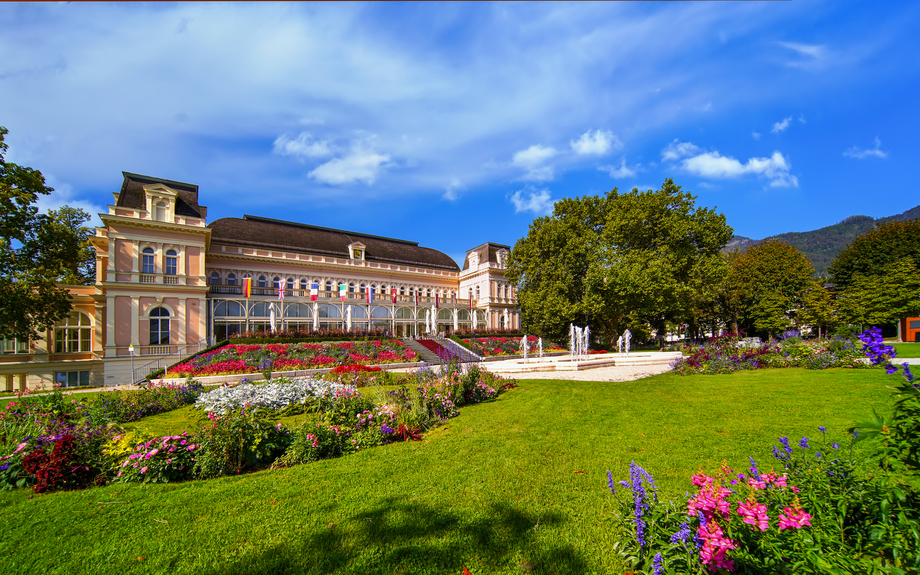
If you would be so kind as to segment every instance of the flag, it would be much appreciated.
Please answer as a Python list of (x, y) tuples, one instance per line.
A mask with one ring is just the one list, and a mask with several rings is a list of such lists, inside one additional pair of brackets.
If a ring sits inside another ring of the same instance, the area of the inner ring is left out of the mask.
[(339, 291), (340, 299), (342, 302), (346, 301), (346, 284), (342, 283), (339, 287)]
[(452, 304), (455, 308), (457, 303), (456, 298), (456, 292), (452, 292)]
[(396, 288), (392, 288), (391, 292), (392, 294), (392, 303), (395, 304), (397, 303), (397, 290)]
[(278, 285), (279, 293), (279, 300), (283, 300), (284, 298), (284, 279), (279, 279)]
[(310, 295), (311, 301), (317, 301), (318, 295), (318, 287), (319, 287), (317, 283), (312, 283), (311, 286), (311, 290)]
[(415, 306), (417, 306), (419, 305), (418, 296), (418, 292), (417, 288), (414, 292), (415, 300)]
[(372, 303), (374, 298), (373, 297), (373, 291), (371, 287), (367, 287), (366, 290), (366, 300), (368, 304)]
[(439, 308), (439, 294), (435, 294), (435, 308)]
[(252, 277), (248, 277), (243, 279), (243, 293), (244, 297), (248, 298), (251, 296), (252, 284)]
[(469, 296), (469, 300), (470, 310), (473, 310), (474, 305), (474, 301), (472, 297), (472, 293), (470, 293)]

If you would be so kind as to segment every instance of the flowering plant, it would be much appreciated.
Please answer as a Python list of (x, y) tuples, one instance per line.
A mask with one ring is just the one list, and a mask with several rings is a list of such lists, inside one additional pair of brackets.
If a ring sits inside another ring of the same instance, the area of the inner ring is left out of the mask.
[[(836, 573), (902, 572), (920, 566), (916, 540), (910, 534), (920, 520), (917, 493), (903, 490), (904, 502), (897, 515), (888, 501), (888, 487), (872, 475), (863, 475), (857, 462), (852, 459), (852, 437), (849, 457), (837, 443), (828, 443), (825, 428), (821, 427), (821, 445), (812, 446), (809, 438), (802, 438), (794, 447), (785, 436), (772, 448), (778, 469), (762, 472), (752, 457), (746, 473), (733, 470), (725, 462), (713, 476), (700, 471), (690, 479), (695, 488), (685, 501), (659, 502), (654, 494), (654, 482), (650, 475), (634, 463), (630, 466), (630, 480), (619, 483), (633, 493), (630, 501), (621, 501), (620, 527), (636, 534), (618, 551), (635, 570), (646, 574), (725, 572), (764, 573)], [(609, 471), (608, 487), (619, 498), (619, 491)]]
[[(130, 454), (117, 465), (116, 480), (124, 482), (165, 483), (191, 477), (198, 445), (194, 436), (190, 436), (186, 431), (178, 435), (164, 436), (137, 443)], [(120, 437), (116, 436), (113, 440), (117, 441)]]

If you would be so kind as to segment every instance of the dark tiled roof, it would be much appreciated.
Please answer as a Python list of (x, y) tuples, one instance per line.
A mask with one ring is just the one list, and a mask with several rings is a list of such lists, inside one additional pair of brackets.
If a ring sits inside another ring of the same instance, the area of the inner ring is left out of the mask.
[(116, 205), (124, 207), (146, 210), (146, 200), (143, 186), (158, 183), (177, 191), (177, 203), (175, 213), (182, 216), (201, 217), (201, 211), (198, 201), (198, 185), (140, 175), (127, 172), (123, 172), (124, 180)]
[(452, 258), (437, 250), (418, 246), (417, 242), (407, 241), (297, 223), (246, 215), (242, 218), (221, 218), (207, 225), (212, 231), (210, 242), (256, 248), (279, 249), (298, 252), (349, 258), (349, 244), (359, 242), (365, 245), (365, 260), (402, 265), (421, 266), (456, 271), (460, 270)]
[[(479, 253), (479, 261), (482, 263), (486, 262), (499, 263), (497, 255), (498, 252), (503, 249), (510, 253), (511, 247), (506, 245), (488, 242), (470, 250), (469, 250), (468, 254), (475, 252)], [(463, 270), (469, 269), (469, 259), (468, 257), (464, 259)]]

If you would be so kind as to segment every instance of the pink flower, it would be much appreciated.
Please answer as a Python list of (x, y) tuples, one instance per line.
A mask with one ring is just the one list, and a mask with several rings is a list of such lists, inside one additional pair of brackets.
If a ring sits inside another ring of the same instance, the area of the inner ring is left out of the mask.
[[(747, 481), (748, 485), (756, 489), (766, 489), (766, 481), (763, 480), (759, 481), (753, 477), (749, 477)], [(763, 479), (766, 479), (767, 476), (762, 476)]]
[(769, 527), (769, 519), (766, 513), (767, 507), (763, 504), (759, 504), (755, 501), (743, 502), (739, 503), (737, 511), (743, 518), (744, 523), (757, 527), (762, 531), (766, 531)]
[(196, 445), (194, 444), (192, 444), (187, 447), (187, 451), (193, 451), (196, 447)]
[(141, 468), (139, 472), (142, 474), (146, 473), (147, 469), (148, 471), (148, 466), (145, 466)]
[(798, 529), (802, 528), (805, 526), (811, 526), (810, 521), (811, 515), (799, 508), (785, 507), (779, 517), (779, 529), (782, 530), (791, 528)]

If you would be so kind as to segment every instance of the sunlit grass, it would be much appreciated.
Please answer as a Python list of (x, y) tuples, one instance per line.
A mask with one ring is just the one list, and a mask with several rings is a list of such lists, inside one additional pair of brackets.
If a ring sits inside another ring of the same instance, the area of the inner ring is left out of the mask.
[[(771, 445), (779, 436), (808, 437), (820, 445), (819, 424), (841, 444), (844, 430), (876, 409), (888, 410), (890, 377), (880, 370), (808, 370), (788, 369), (686, 377), (669, 374), (626, 383), (528, 380), (491, 403), (462, 407), (460, 416), (427, 434), (422, 442), (397, 444), (285, 470), (172, 485), (116, 485), (87, 491), (34, 496), (28, 491), (0, 492), (0, 566), (10, 573), (340, 573), (371, 574), (422, 573), (459, 575), (463, 563), (476, 575), (502, 573), (623, 573), (611, 545), (624, 536), (612, 529), (613, 499), (606, 487), (606, 469), (623, 479), (633, 459), (655, 476), (665, 497), (683, 493), (699, 465), (711, 470), (723, 460), (742, 468), (752, 454), (763, 469), (771, 464)], [(190, 407), (146, 419), (138, 424), (170, 432), (194, 420)]]

